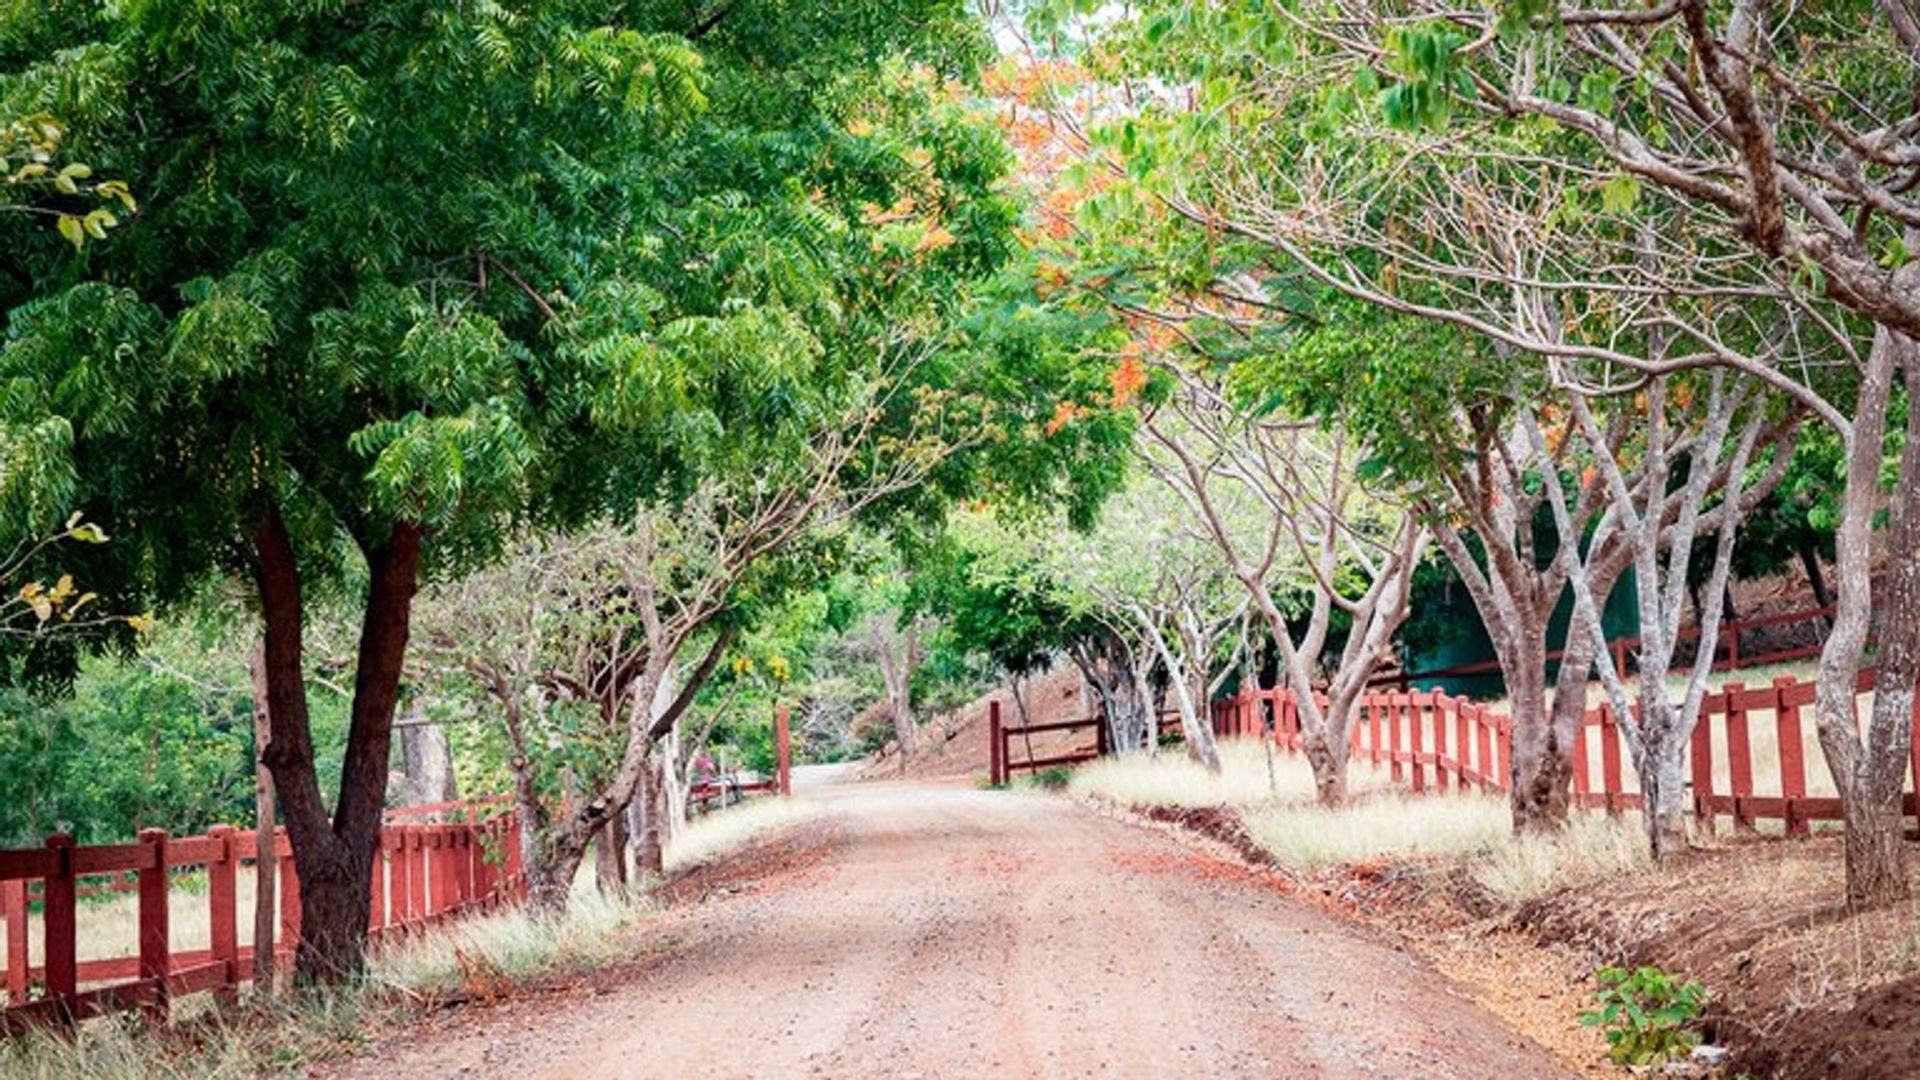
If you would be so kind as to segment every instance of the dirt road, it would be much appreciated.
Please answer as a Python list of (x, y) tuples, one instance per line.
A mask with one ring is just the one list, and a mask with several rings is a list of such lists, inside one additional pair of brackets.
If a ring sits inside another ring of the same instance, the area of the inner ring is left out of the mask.
[(770, 874), (740, 890), (676, 908), (635, 935), (636, 951), (648, 955), (590, 993), (469, 1011), (446, 1028), (374, 1048), (347, 1075), (546, 1078), (647, 1077), (1537, 1077), (1562, 1075), (1542, 1050), (1520, 1039), (1392, 942), (1282, 895), (1271, 882), (1172, 840), (1053, 798), (951, 787), (855, 785), (831, 790), (826, 817), (782, 849)]

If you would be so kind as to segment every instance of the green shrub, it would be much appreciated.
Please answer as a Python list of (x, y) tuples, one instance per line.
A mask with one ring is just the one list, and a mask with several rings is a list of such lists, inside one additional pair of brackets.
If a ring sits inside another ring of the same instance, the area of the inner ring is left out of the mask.
[(1055, 790), (1067, 788), (1071, 778), (1071, 771), (1064, 767), (1054, 767), (1035, 772), (1032, 778), (1035, 785), (1045, 789)]
[(1597, 1008), (1579, 1014), (1582, 1025), (1601, 1027), (1609, 1044), (1609, 1059), (1620, 1065), (1660, 1065), (1686, 1057), (1702, 1038), (1695, 1028), (1706, 1000), (1706, 989), (1696, 982), (1687, 981), (1652, 966), (1643, 966), (1631, 971), (1609, 965), (1596, 973), (1601, 987), (1595, 993)]

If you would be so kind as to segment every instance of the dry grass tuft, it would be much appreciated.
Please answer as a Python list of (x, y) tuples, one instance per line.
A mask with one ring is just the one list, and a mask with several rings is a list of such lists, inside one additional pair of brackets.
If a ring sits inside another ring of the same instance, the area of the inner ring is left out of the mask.
[(819, 816), (822, 804), (802, 797), (756, 799), (695, 819), (675, 834), (665, 853), (665, 863), (668, 874), (677, 874), (736, 848), (771, 830)]
[(1384, 857), (1433, 856), (1479, 857), (1497, 850), (1512, 830), (1505, 802), (1478, 796), (1428, 797), (1387, 794), (1332, 808), (1309, 805), (1282, 805), (1248, 809), (1243, 818), (1254, 841), (1285, 865), (1300, 869), (1317, 869), (1339, 863), (1362, 862)]
[[(1276, 751), (1273, 758), (1273, 778), (1270, 785), (1266, 753), (1258, 739), (1233, 739), (1220, 742), (1222, 772), (1216, 777), (1188, 758), (1182, 749), (1165, 750), (1156, 756), (1139, 755), (1096, 760), (1075, 770), (1069, 783), (1070, 792), (1095, 796), (1129, 806), (1170, 806), (1189, 807), (1242, 806), (1310, 800), (1316, 795), (1311, 770), (1303, 758)], [(1387, 784), (1386, 774), (1356, 761), (1350, 766), (1349, 785), (1356, 794), (1379, 789)]]
[(1387, 771), (1356, 761), (1349, 766), (1350, 803), (1335, 809), (1318, 807), (1310, 768), (1301, 757), (1278, 753), (1270, 785), (1265, 752), (1256, 739), (1222, 742), (1222, 774), (1213, 776), (1178, 752), (1098, 760), (1073, 772), (1069, 790), (1134, 807), (1237, 808), (1254, 843), (1283, 865), (1303, 871), (1384, 858), (1450, 858), (1473, 861), (1472, 874), (1493, 894), (1512, 901), (1526, 900), (1574, 884), (1644, 865), (1648, 857), (1636, 816), (1613, 819), (1580, 813), (1564, 833), (1548, 838), (1515, 839), (1505, 799), (1475, 794), (1413, 796), (1393, 788)]

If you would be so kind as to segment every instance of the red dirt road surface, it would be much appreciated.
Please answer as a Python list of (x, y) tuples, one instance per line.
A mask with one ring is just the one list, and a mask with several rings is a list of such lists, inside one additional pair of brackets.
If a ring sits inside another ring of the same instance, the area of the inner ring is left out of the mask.
[(688, 900), (634, 934), (635, 960), (584, 991), (472, 1010), (380, 1045), (343, 1071), (345, 1075), (545, 1078), (650, 1077), (1387, 1077), (1532, 1078), (1564, 1075), (1539, 1047), (1515, 1035), (1392, 941), (1289, 898), (1260, 874), (1057, 798), (929, 785), (854, 785), (829, 790), (826, 815), (786, 838), (682, 884)]

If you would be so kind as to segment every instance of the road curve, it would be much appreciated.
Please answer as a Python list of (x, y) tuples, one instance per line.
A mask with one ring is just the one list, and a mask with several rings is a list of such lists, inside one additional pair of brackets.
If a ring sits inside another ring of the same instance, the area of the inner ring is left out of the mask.
[(473, 1011), (442, 1028), (386, 1041), (343, 1070), (346, 1076), (455, 1076), (472, 1078), (729, 1077), (1331, 1077), (1528, 1078), (1564, 1075), (1539, 1047), (1513, 1034), (1426, 965), (1385, 938), (1284, 896), (1271, 882), (1177, 842), (1051, 797), (924, 785), (853, 785), (825, 790), (829, 809), (814, 829), (833, 836), (820, 859), (775, 874), (751, 889), (674, 909), (635, 934), (640, 959), (590, 995)]

